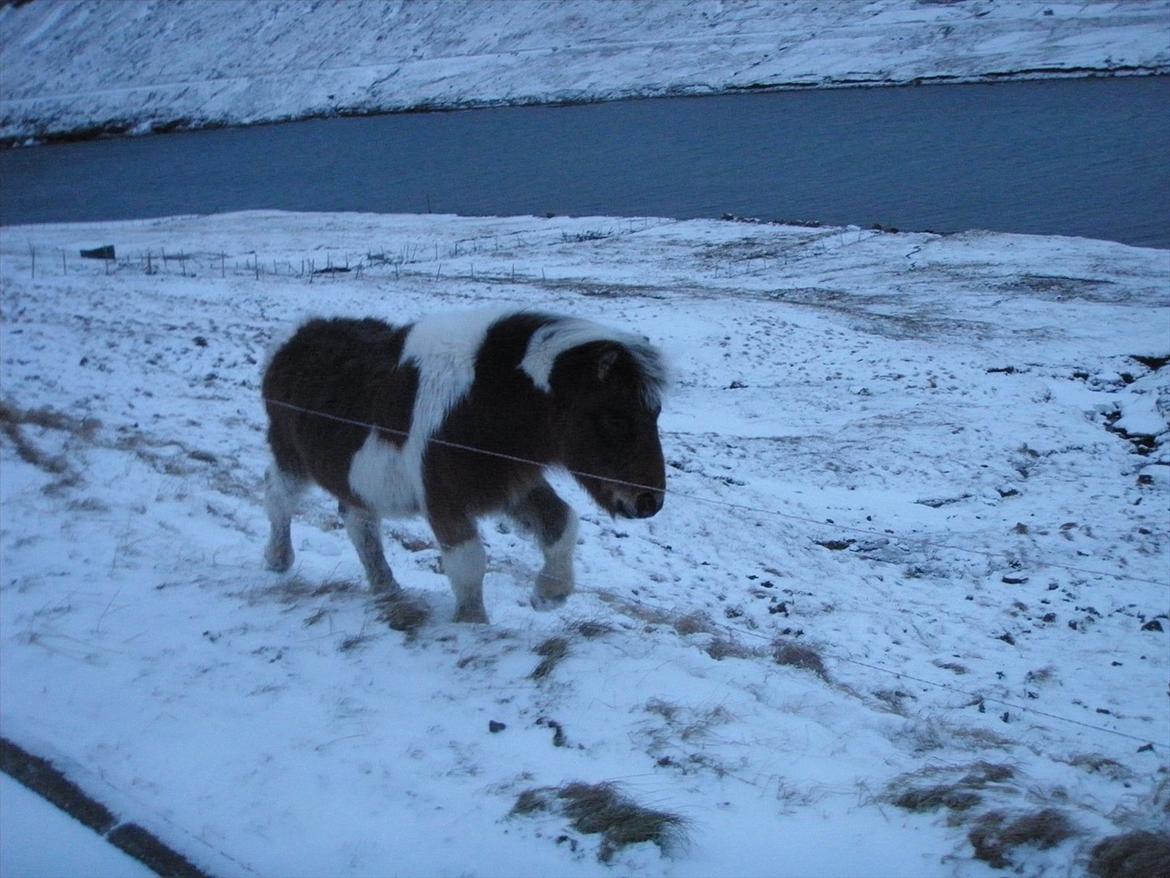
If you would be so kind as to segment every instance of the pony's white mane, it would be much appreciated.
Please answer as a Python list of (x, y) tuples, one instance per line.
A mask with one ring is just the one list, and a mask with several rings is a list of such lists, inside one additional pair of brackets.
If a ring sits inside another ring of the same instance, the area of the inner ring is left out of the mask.
[(669, 380), (667, 368), (659, 351), (645, 339), (637, 335), (578, 318), (558, 318), (533, 333), (520, 366), (538, 388), (551, 393), (550, 376), (557, 358), (565, 352), (589, 343), (603, 341), (620, 344), (630, 353), (643, 376), (642, 392), (645, 403), (652, 408), (658, 407)]

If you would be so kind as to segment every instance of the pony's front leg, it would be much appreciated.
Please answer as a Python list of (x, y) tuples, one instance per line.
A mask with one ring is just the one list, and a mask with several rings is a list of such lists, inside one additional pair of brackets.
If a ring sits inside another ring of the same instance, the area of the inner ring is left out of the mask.
[(539, 483), (524, 496), (509, 506), (508, 514), (535, 537), (544, 557), (544, 566), (537, 576), (532, 601), (536, 609), (548, 609), (562, 604), (574, 588), (573, 554), (575, 549), (578, 527), (577, 517), (573, 509), (558, 496), (545, 480), (541, 479)]
[(488, 619), (483, 600), (482, 589), (486, 566), (486, 554), (473, 518), (462, 515), (431, 515), (430, 522), (440, 546), (444, 573), (448, 578), (456, 599), (455, 622), (487, 623)]

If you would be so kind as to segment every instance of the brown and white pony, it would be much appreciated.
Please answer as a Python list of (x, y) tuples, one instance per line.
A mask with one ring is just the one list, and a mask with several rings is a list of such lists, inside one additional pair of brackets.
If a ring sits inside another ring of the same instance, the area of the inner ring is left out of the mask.
[(269, 569), (286, 572), (294, 560), (289, 524), (298, 498), (311, 482), (332, 493), (373, 590), (394, 594), (400, 589), (383, 555), (379, 519), (424, 514), (438, 540), (445, 572), (456, 595), (456, 621), (487, 622), (481, 591), (486, 559), (476, 520), (489, 513), (504, 513), (534, 535), (545, 561), (536, 580), (533, 605), (542, 608), (561, 603), (572, 590), (577, 517), (544, 479), (544, 467), (566, 467), (598, 504), (615, 516), (648, 518), (664, 504), (665, 474), (657, 423), (667, 373), (660, 353), (641, 337), (580, 319), (529, 312), (472, 312), (429, 317), (397, 327), (375, 319), (312, 319), (272, 352), (262, 380), (273, 462), (266, 476), (266, 506), (272, 529), (265, 555)]

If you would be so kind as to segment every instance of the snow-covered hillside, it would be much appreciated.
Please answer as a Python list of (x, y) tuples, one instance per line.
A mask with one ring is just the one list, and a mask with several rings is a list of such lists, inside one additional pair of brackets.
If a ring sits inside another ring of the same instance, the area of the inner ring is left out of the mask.
[[(0, 237), (0, 719), (6, 736), (61, 765), (76, 782), (213, 872), (234, 875), (818, 875), (1067, 874), (1081, 871), (1102, 839), (1164, 826), (1170, 789), (1167, 760), (1170, 367), (1170, 253), (1092, 241), (971, 233), (946, 236), (698, 221), (251, 214), (93, 225), (7, 228)], [(286, 577), (264, 572), (260, 481), (265, 459), (258, 367), (271, 337), (304, 313), (374, 314), (393, 320), (484, 304), (550, 308), (630, 327), (670, 353), (678, 380), (662, 417), (670, 493), (663, 513), (645, 522), (612, 522), (563, 477), (557, 481), (582, 512), (579, 591), (562, 610), (539, 614), (526, 605), (537, 552), (502, 523), (487, 526), (489, 626), (457, 626), (432, 537), (420, 522), (387, 523), (391, 565), (432, 615), (417, 631), (392, 630), (361, 584), (360, 566), (326, 497), (316, 494), (293, 528), (299, 563)], [(605, 823), (603, 784), (613, 784), (637, 806), (632, 838)], [(81, 247), (115, 244), (118, 263), (78, 259)]]
[(1163, 0), (1110, 3), (968, 0), (964, 2), (719, 0), (531, 0), (288, 2), (269, 0), (36, 0), (25, 5), (0, 7), (0, 142), (89, 134), (251, 123), (344, 113), (613, 99), (628, 96), (707, 93), (762, 88), (945, 82), (1044, 76), (1167, 72), (1170, 68), (1170, 4)]

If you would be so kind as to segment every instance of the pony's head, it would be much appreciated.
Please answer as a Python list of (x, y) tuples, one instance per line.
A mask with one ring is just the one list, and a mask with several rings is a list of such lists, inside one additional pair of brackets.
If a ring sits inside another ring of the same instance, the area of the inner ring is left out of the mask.
[(645, 518), (655, 515), (663, 506), (665, 487), (665, 465), (657, 425), (666, 375), (660, 353), (638, 337), (624, 335), (590, 340), (559, 351), (548, 377), (560, 421), (561, 461), (598, 504), (613, 515), (632, 518)]

